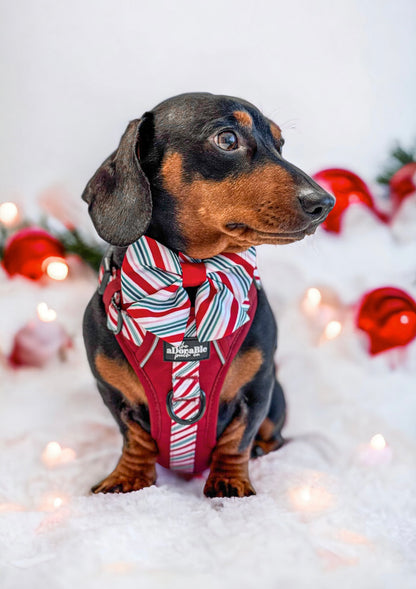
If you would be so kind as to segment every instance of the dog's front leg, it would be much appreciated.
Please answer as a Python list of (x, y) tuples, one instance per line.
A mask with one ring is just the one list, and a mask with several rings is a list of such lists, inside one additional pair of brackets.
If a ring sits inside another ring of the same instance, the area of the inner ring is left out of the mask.
[(146, 432), (138, 423), (134, 421), (128, 416), (128, 412), (126, 412), (121, 416), (127, 428), (124, 438), (122, 454), (116, 467), (111, 474), (91, 489), (92, 493), (111, 493), (128, 492), (142, 489), (150, 486), (154, 484), (156, 480), (156, 470), (155, 466), (158, 453), (156, 443), (149, 433)]
[(249, 478), (248, 466), (251, 448), (251, 443), (245, 444), (245, 448), (241, 448), (242, 441), (247, 425), (247, 410), (243, 409), (238, 416), (233, 419), (219, 438), (212, 455), (209, 475), (204, 488), (204, 494), (208, 497), (242, 497), (254, 495), (255, 491)]

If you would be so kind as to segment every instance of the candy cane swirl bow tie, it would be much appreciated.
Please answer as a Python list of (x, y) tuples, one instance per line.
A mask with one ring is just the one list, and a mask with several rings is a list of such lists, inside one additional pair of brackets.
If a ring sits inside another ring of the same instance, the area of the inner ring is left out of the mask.
[[(121, 269), (121, 316), (123, 320), (122, 333), (129, 339), (140, 345), (147, 330), (173, 345), (178, 345), (182, 342), (189, 323), (195, 318), (196, 334), (200, 341), (216, 340), (231, 334), (248, 320), (248, 294), (256, 269), (256, 249), (252, 247), (246, 251), (238, 254), (222, 254), (203, 260), (193, 259), (181, 253), (177, 254), (150, 237), (144, 236), (128, 247)], [(196, 295), (194, 317), (189, 297), (184, 286), (199, 285)], [(115, 314), (110, 312), (108, 317), (110, 329), (116, 325), (117, 318)]]

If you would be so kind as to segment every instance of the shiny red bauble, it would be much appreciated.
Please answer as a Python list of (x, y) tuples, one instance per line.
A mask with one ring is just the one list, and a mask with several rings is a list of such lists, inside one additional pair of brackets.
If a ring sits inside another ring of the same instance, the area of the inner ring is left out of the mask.
[(416, 193), (416, 162), (412, 162), (405, 165), (396, 172), (392, 177), (389, 184), (392, 203), (393, 212), (397, 211), (404, 200), (411, 195)]
[(352, 172), (344, 169), (336, 168), (322, 170), (313, 176), (316, 182), (326, 190), (334, 195), (336, 199), (336, 204), (322, 225), (327, 231), (339, 233), (341, 230), (342, 216), (350, 205), (359, 203), (367, 207), (378, 217), (383, 221), (387, 221), (385, 215), (377, 210), (374, 205), (374, 201), (369, 189), (362, 179)]
[(369, 351), (373, 355), (400, 346), (405, 346), (416, 337), (416, 303), (411, 296), (404, 291), (393, 287), (382, 287), (374, 290), (366, 294), (361, 301), (356, 320), (357, 327), (368, 334), (370, 343)]
[(2, 264), (7, 273), (11, 276), (18, 274), (33, 280), (38, 280), (45, 274), (45, 262), (50, 258), (64, 258), (64, 249), (62, 244), (55, 238), (46, 231), (40, 228), (30, 227), (18, 231), (9, 238), (5, 245), (4, 254)]

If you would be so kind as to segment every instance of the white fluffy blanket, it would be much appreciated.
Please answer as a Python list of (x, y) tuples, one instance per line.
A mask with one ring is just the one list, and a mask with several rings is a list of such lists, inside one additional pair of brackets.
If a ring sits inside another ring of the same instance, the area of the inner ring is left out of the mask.
[[(222, 588), (345, 588), (416, 587), (416, 515), (416, 339), (401, 353), (394, 351), (370, 358), (366, 350), (366, 338), (353, 327), (354, 305), (366, 290), (387, 285), (402, 287), (416, 298), (416, 240), (401, 241), (367, 212), (359, 208), (349, 211), (345, 229), (339, 237), (323, 232), (299, 244), (259, 249), (260, 272), (279, 323), (279, 375), (287, 396), (289, 417), (285, 432), (293, 441), (281, 450), (251, 463), (251, 477), (258, 495), (245, 499), (207, 499), (202, 496), (203, 478), (187, 482), (160, 468), (157, 486), (125, 495), (88, 495), (89, 487), (112, 470), (120, 454), (121, 440), (113, 420), (98, 395), (85, 358), (81, 334), (82, 312), (95, 286), (94, 277), (75, 263), (72, 278), (45, 287), (1, 275), (0, 298), (1, 308), (0, 346), (4, 355), (9, 352), (15, 331), (33, 316), (38, 302), (47, 301), (75, 340), (66, 362), (55, 361), (48, 368), (11, 370), (4, 361), (1, 367), (0, 526), (0, 585), (2, 589), (143, 587)], [(315, 328), (299, 306), (306, 288), (321, 285), (336, 292), (347, 308), (340, 337), (317, 343)], [(42, 460), (42, 452), (51, 440), (75, 451), (76, 458), (49, 468)], [(368, 448), (372, 435), (382, 433), (389, 447), (374, 458)]]

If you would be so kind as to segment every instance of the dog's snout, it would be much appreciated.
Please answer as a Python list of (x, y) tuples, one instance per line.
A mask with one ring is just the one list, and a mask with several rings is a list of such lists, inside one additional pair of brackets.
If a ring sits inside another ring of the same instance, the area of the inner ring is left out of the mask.
[(312, 191), (314, 192), (305, 193), (298, 197), (303, 211), (310, 217), (315, 220), (322, 219), (323, 220), (333, 208), (335, 204), (335, 198), (328, 193)]

